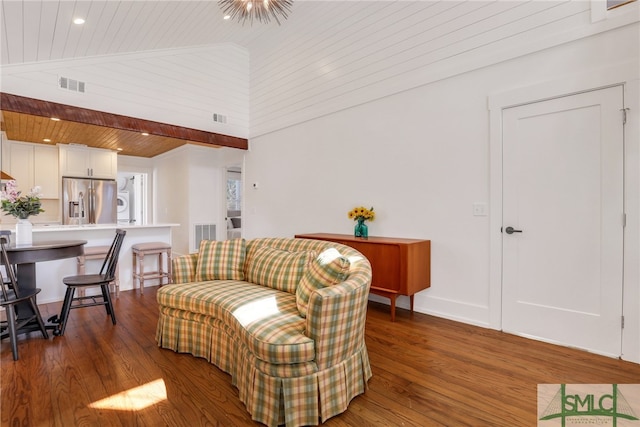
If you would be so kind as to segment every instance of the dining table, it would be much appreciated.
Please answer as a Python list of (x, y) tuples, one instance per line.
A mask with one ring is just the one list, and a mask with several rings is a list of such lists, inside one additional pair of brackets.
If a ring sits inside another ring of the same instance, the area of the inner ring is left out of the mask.
[[(8, 257), (10, 264), (15, 265), (17, 278), (18, 288), (25, 291), (37, 288), (38, 282), (36, 275), (36, 263), (75, 257), (84, 255), (84, 245), (88, 242), (85, 240), (49, 240), (47, 241), (36, 241), (30, 244), (17, 245), (12, 241), (6, 247)], [(34, 313), (28, 301), (16, 305), (16, 313), (18, 319), (23, 319), (31, 317)], [(19, 333), (25, 333), (39, 329), (35, 321), (26, 325), (17, 331)], [(47, 324), (47, 329), (55, 329), (57, 325)], [(4, 338), (9, 334), (5, 331), (0, 336), (0, 338)]]

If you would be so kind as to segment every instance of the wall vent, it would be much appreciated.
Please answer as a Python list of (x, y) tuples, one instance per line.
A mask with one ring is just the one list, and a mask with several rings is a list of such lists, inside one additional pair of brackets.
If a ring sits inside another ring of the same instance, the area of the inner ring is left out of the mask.
[(68, 90), (75, 92), (85, 93), (85, 82), (76, 80), (75, 79), (71, 79), (67, 77), (60, 76), (58, 79), (58, 85), (60, 89)]
[(223, 124), (227, 123), (227, 116), (221, 114), (215, 113), (213, 113), (213, 121), (219, 123), (223, 123)]
[(193, 250), (197, 251), (200, 246), (200, 242), (203, 240), (216, 240), (216, 224), (194, 224), (194, 246)]

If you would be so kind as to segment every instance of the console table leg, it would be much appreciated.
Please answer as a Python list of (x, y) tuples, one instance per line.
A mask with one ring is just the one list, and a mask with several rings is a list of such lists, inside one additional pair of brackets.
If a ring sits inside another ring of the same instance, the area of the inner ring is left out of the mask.
[(394, 322), (395, 320), (396, 302), (396, 295), (394, 294), (390, 296), (391, 317), (391, 321)]
[(414, 307), (414, 295), (411, 295), (410, 298), (410, 311), (413, 315)]

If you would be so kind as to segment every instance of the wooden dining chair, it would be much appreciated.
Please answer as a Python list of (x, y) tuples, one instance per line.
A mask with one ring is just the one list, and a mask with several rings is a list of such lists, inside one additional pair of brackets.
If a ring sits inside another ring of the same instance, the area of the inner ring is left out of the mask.
[[(0, 233), (0, 263), (4, 267), (1, 271), (0, 296), (0, 306), (5, 307), (7, 322), (1, 326), (3, 336), (8, 331), (14, 360), (18, 360), (17, 331), (35, 320), (45, 339), (48, 339), (48, 334), (36, 302), (36, 295), (41, 291), (38, 287), (29, 291), (20, 290), (17, 281), (14, 266), (10, 263), (6, 249), (11, 232), (3, 229)], [(29, 303), (33, 313), (30, 317), (18, 318), (15, 309), (16, 305), (25, 302)]]
[[(116, 318), (109, 288), (109, 284), (114, 281), (116, 273), (118, 259), (120, 251), (126, 232), (124, 229), (117, 229), (115, 237), (111, 245), (98, 274), (87, 274), (64, 277), (63, 282), (67, 287), (61, 313), (49, 319), (53, 323), (58, 324), (54, 331), (54, 335), (60, 336), (64, 335), (70, 310), (75, 309), (100, 305), (104, 305), (107, 313), (111, 318), (113, 324), (116, 325)], [(101, 293), (98, 295), (86, 295), (74, 296), (76, 289), (85, 289), (90, 287), (100, 287)]]

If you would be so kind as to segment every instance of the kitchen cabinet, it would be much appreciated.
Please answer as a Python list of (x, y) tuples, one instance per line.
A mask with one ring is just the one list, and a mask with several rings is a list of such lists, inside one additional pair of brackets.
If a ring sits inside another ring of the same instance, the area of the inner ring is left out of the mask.
[(301, 238), (330, 241), (353, 247), (368, 259), (372, 268), (372, 281), (370, 293), (389, 298), (391, 303), (391, 321), (395, 320), (396, 299), (398, 295), (410, 296), (410, 310), (413, 311), (415, 293), (430, 287), (431, 241), (427, 240), (385, 237), (357, 238), (351, 235), (323, 233), (295, 235), (296, 238)]
[(44, 144), (36, 144), (11, 141), (3, 141), (2, 146), (2, 170), (12, 176), (16, 181), (19, 190), (25, 193), (29, 192), (34, 186), (40, 186), (41, 199), (59, 199), (59, 184), (58, 151), (57, 147)]
[(60, 172), (62, 176), (71, 177), (85, 177), (109, 179), (117, 179), (117, 153), (111, 150), (91, 148), (85, 146), (63, 145), (58, 145), (59, 149), (59, 162)]

